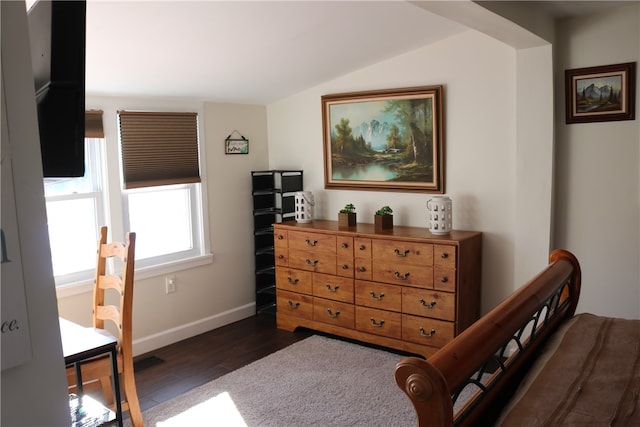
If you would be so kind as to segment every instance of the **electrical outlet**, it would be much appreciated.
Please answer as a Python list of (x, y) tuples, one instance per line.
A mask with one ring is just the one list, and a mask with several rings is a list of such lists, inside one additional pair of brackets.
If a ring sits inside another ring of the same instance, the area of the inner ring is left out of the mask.
[(166, 290), (166, 294), (175, 293), (176, 291), (176, 280), (175, 276), (166, 276), (165, 279)]

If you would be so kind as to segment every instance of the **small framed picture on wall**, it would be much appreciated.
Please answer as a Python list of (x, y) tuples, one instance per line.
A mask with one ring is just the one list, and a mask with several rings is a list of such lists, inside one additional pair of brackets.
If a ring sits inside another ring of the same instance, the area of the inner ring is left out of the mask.
[[(225, 154), (249, 154), (249, 140), (246, 138), (235, 129), (225, 140)], [(232, 138), (235, 133), (239, 137)]]
[(635, 120), (636, 62), (626, 63), (584, 68), (565, 70), (566, 112), (566, 124), (626, 120)]

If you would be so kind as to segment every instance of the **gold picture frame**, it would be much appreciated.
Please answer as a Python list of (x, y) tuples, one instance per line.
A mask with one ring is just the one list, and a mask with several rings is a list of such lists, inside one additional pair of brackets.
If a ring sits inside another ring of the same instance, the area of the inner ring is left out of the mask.
[(379, 190), (384, 191), (411, 191), (435, 193), (444, 193), (444, 129), (443, 86), (439, 85), (325, 95), (321, 97), (323, 130), (325, 189)]

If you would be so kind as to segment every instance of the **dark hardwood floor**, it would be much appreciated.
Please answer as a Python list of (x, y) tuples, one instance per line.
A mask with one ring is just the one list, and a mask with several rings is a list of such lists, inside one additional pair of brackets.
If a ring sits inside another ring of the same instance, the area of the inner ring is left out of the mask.
[(139, 401), (143, 411), (176, 397), (194, 388), (268, 355), (314, 334), (307, 330), (292, 332), (277, 329), (275, 325), (275, 316), (262, 314), (217, 329), (147, 353), (134, 358), (136, 383)]

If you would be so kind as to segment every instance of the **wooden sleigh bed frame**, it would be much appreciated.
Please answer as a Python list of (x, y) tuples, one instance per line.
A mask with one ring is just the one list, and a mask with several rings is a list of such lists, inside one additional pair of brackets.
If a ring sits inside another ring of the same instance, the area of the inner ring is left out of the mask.
[[(582, 316), (574, 316), (580, 292), (581, 280), (580, 266), (575, 256), (568, 251), (556, 250), (550, 254), (548, 266), (518, 290), (437, 352), (426, 360), (415, 357), (404, 358), (395, 366), (396, 383), (409, 397), (416, 411), (419, 427), (468, 426), (492, 426), (502, 416), (503, 407), (514, 405), (508, 402), (543, 349), (551, 341), (566, 341), (563, 324), (575, 324), (574, 319)], [(622, 388), (626, 397), (613, 403), (616, 422), (592, 423), (588, 425), (638, 425), (640, 406), (638, 399), (640, 382), (640, 320), (615, 319), (627, 323), (631, 331), (630, 348), (618, 346), (612, 353), (631, 353), (624, 363), (626, 370), (619, 375), (619, 382), (608, 388), (617, 390)], [(538, 413), (553, 410), (548, 408), (550, 402), (533, 404), (518, 397), (519, 404), (527, 406), (535, 412), (533, 421), (521, 418), (505, 425), (587, 425), (580, 422), (573, 424), (566, 421), (549, 423), (547, 416)], [(551, 376), (551, 381), (564, 377), (564, 371), (572, 369), (585, 376), (583, 367), (566, 368), (578, 362), (571, 360)], [(467, 397), (470, 393), (473, 397), (463, 403), (456, 402), (462, 391)], [(582, 384), (571, 378), (573, 388), (577, 390), (574, 394), (579, 394)], [(581, 358), (584, 351), (569, 352), (572, 359)], [(543, 394), (550, 388), (548, 376), (543, 382)], [(552, 339), (553, 335), (560, 327), (563, 332), (557, 332), (561, 338)], [(607, 383), (609, 372), (605, 372), (603, 381)], [(601, 334), (610, 339), (608, 331)], [(625, 344), (626, 335), (620, 340)], [(583, 340), (579, 334), (577, 341)]]

